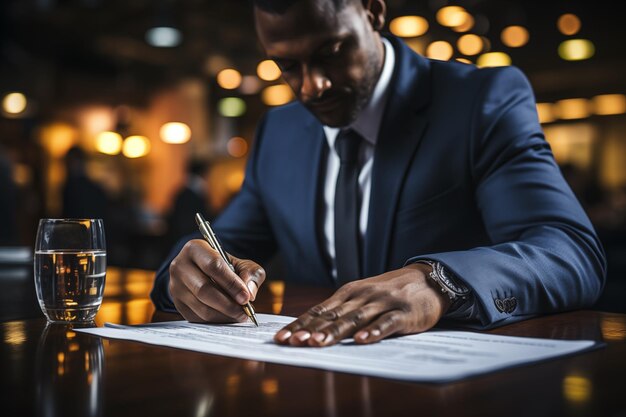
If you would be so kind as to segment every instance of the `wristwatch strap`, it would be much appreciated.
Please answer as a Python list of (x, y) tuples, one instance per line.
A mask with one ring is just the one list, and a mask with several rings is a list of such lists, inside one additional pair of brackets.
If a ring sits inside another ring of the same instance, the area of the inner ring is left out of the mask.
[(428, 275), (430, 279), (434, 281), (440, 288), (442, 293), (446, 294), (453, 302), (459, 299), (464, 299), (471, 293), (470, 289), (455, 279), (453, 274), (439, 262), (430, 260), (419, 260), (415, 263), (423, 263), (431, 266), (432, 270)]

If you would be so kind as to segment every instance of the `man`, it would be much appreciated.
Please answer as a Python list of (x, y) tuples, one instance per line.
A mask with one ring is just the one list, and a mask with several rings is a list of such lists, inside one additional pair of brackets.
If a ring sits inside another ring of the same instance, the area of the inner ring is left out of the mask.
[(169, 244), (170, 246), (176, 243), (181, 237), (189, 234), (197, 230), (197, 226), (193, 220), (196, 213), (201, 213), (212, 222), (214, 217), (211, 207), (207, 192), (207, 179), (210, 168), (209, 162), (203, 159), (193, 159), (188, 162), (186, 169), (187, 177), (185, 182), (182, 187), (178, 190), (174, 197), (173, 205), (167, 217)]
[(297, 346), (327, 346), (352, 336), (356, 343), (372, 343), (391, 335), (426, 331), (443, 318), (478, 328), (493, 327), (541, 314), (592, 305), (602, 290), (605, 271), (605, 257), (591, 225), (560, 173), (538, 123), (532, 89), (518, 69), (478, 69), (469, 65), (428, 60), (413, 53), (396, 38), (381, 39), (386, 7), (384, 0), (256, 0), (254, 11), (258, 36), (268, 56), (276, 62), (300, 102), (270, 111), (260, 125), (242, 190), (214, 225), (232, 258), (237, 274), (231, 273), (208, 244), (195, 238), (173, 250), (174, 259), (158, 272), (152, 296), (158, 308), (175, 308), (189, 321), (245, 321), (241, 305), (253, 299), (266, 276), (259, 264), (280, 249), (291, 280), (306, 284), (340, 287), (334, 295), (275, 334), (275, 342)]

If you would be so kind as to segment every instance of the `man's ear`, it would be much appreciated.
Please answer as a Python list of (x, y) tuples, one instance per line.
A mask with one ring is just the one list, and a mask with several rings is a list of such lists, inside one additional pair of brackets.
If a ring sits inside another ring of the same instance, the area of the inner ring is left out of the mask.
[(386, 6), (385, 0), (363, 0), (363, 5), (366, 12), (369, 20), (374, 30), (378, 31), (382, 30), (385, 22)]

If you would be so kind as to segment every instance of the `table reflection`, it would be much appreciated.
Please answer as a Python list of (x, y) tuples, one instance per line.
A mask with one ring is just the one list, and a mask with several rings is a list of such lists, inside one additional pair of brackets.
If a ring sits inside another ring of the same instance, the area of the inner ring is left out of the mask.
[[(38, 343), (36, 355), (36, 379), (37, 414), (43, 416), (102, 416), (102, 376), (104, 365), (104, 352), (102, 338), (79, 335), (73, 330), (79, 326), (59, 324), (48, 324), (42, 333)], [(95, 327), (95, 323), (92, 324), (80, 327)]]

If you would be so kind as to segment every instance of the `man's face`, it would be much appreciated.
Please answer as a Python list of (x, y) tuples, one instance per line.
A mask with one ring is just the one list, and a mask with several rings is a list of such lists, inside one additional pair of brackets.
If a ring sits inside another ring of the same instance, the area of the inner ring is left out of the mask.
[(350, 1), (338, 11), (331, 0), (302, 0), (297, 2), (281, 15), (272, 14), (256, 8), (255, 15), (258, 36), (269, 58), (274, 60), (282, 70), (283, 79), (290, 85), (296, 96), (323, 124), (336, 127), (345, 126), (354, 121), (363, 107), (367, 104), (382, 68), (383, 48), (377, 31), (371, 22), (375, 21), (371, 12), (365, 9), (360, 1)]

